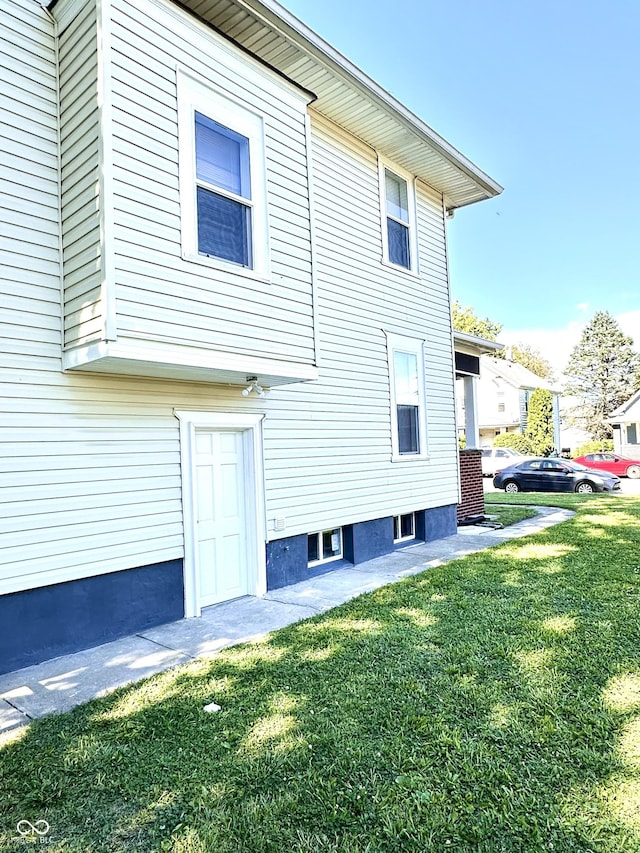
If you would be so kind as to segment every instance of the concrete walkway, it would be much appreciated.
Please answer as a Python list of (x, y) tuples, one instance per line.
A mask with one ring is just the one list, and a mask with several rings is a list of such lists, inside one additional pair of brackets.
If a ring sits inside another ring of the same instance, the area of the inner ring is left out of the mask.
[(571, 511), (537, 507), (536, 517), (502, 529), (479, 525), (460, 527), (457, 534), (434, 542), (414, 544), (351, 568), (341, 568), (306, 581), (267, 593), (263, 598), (247, 597), (206, 608), (199, 619), (185, 619), (83, 651), (64, 656), (0, 676), (0, 736), (43, 716), (63, 712), (124, 685), (197, 658), (210, 657), (227, 646), (263, 638), (266, 633), (332, 608), (356, 596), (463, 556), (494, 546), (508, 540), (537, 532), (572, 517)]

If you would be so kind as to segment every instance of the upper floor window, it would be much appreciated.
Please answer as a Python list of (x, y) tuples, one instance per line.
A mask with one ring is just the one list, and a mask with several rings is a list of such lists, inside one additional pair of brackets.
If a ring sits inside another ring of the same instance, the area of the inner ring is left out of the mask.
[(395, 335), (387, 335), (392, 414), (392, 443), (393, 459), (398, 460), (426, 457), (426, 422), (423, 341)]
[(248, 268), (252, 268), (252, 211), (249, 139), (195, 111), (195, 138), (197, 217), (198, 228), (197, 241), (199, 253), (229, 261)]
[(181, 215), (183, 254), (186, 258), (245, 272), (251, 271), (264, 276), (268, 274), (268, 248), (265, 163), (263, 120), (260, 116), (185, 73), (178, 74)]
[(400, 174), (382, 163), (380, 169), (380, 182), (383, 223), (383, 240), (384, 260), (393, 265), (412, 271), (416, 270), (415, 206), (413, 184), (409, 176)]

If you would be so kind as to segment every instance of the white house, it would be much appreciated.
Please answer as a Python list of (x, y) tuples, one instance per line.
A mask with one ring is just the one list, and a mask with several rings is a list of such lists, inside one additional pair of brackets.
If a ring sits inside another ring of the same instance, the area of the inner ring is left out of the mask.
[(529, 401), (533, 392), (538, 388), (550, 391), (552, 396), (554, 429), (554, 445), (557, 450), (561, 449), (559, 401), (561, 390), (548, 381), (538, 376), (523, 366), (507, 359), (500, 359), (484, 355), (481, 359), (481, 370), (477, 386), (478, 411), (480, 442), (483, 447), (491, 447), (496, 436), (504, 432), (519, 433), (525, 432), (527, 426)]
[(459, 491), (452, 340), (445, 221), (451, 210), (495, 196), (502, 188), (274, 0), (55, 0), (48, 9), (34, 0), (3, 0), (0, 11), (4, 64), (0, 140), (0, 215), (2, 222), (0, 369), (0, 504), (0, 673), (201, 611), (207, 605), (291, 583), (332, 567), (357, 563), (415, 539), (432, 539), (454, 532)]
[(617, 454), (635, 459), (640, 458), (640, 388), (629, 400), (617, 409), (609, 416), (608, 421), (612, 424), (613, 432), (614, 450)]

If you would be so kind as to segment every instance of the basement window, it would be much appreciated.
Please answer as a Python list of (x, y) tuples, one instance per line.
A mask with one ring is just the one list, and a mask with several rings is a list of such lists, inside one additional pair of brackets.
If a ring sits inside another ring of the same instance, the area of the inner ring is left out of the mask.
[(343, 557), (343, 545), (342, 528), (335, 528), (327, 530), (315, 532), (308, 535), (308, 566), (312, 567), (340, 559)]
[(409, 513), (400, 515), (394, 517), (394, 544), (403, 542), (415, 539), (415, 513)]

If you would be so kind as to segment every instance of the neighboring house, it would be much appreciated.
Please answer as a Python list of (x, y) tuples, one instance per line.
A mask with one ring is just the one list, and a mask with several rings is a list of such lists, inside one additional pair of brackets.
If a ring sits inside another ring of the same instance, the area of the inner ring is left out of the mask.
[(458, 432), (460, 437), (464, 437), (466, 447), (472, 449), (481, 447), (479, 418), (478, 385), (482, 363), (481, 356), (494, 354), (503, 348), (502, 344), (458, 331), (454, 331), (455, 367), (456, 371), (458, 406)]
[(501, 187), (273, 0), (59, 0), (46, 9), (33, 0), (3, 0), (0, 16), (5, 61), (1, 127), (0, 214), (3, 224), (0, 353), (2, 467), (0, 537), (1, 672), (172, 620), (199, 614), (204, 606), (299, 581), (332, 567), (356, 564), (414, 539), (434, 539), (454, 532), (460, 492), (454, 397), (454, 368), (445, 223), (452, 210), (499, 194)]
[(520, 364), (508, 360), (483, 356), (481, 360), (481, 373), (478, 383), (478, 409), (480, 440), (482, 447), (491, 447), (496, 436), (502, 433), (525, 433), (527, 426), (529, 401), (533, 392), (538, 388), (549, 390), (552, 394), (554, 431), (554, 447), (559, 451), (561, 447), (559, 401), (561, 390), (546, 380), (538, 376)]
[(460, 471), (461, 499), (457, 511), (458, 524), (469, 523), (484, 516), (485, 510), (483, 476), (483, 462), (480, 447), (478, 412), (477, 383), (480, 374), (481, 356), (487, 353), (492, 354), (503, 348), (501, 344), (458, 331), (454, 331), (454, 347), (456, 390), (460, 389), (460, 402), (458, 406), (458, 433), (460, 438), (464, 438), (464, 449), (460, 449)]
[(640, 389), (632, 397), (609, 416), (608, 421), (612, 424), (613, 432), (614, 450), (617, 454), (635, 459), (640, 458)]
[(592, 441), (592, 434), (579, 425), (583, 423), (582, 412), (582, 405), (580, 400), (573, 396), (562, 395), (559, 402), (560, 408), (560, 426), (561, 446), (563, 455), (576, 456), (580, 447), (586, 443)]

